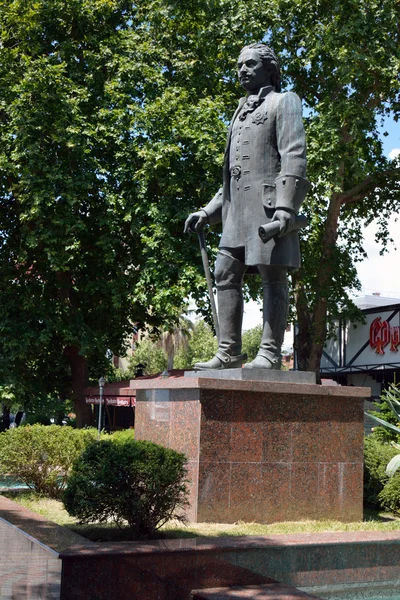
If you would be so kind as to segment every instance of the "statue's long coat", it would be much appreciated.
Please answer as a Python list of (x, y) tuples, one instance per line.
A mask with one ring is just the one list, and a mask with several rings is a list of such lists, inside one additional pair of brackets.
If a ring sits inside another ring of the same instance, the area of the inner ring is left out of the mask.
[[(260, 264), (284, 266), (290, 268), (299, 268), (300, 262), (299, 241), (297, 232), (293, 231), (281, 238), (275, 238), (264, 244), (258, 234), (258, 227), (270, 222), (275, 211), (276, 201), (275, 179), (280, 176), (294, 175), (302, 178), (306, 177), (306, 148), (301, 103), (297, 95), (291, 92), (278, 93), (271, 87), (260, 89), (261, 104), (243, 120), (238, 119), (246, 98), (242, 98), (229, 126), (223, 172), (223, 186), (204, 209), (208, 215), (211, 224), (222, 222), (223, 229), (220, 247), (232, 248), (245, 247), (245, 264), (249, 266)], [(236, 143), (235, 162), (240, 171), (240, 178), (231, 177), (232, 159), (231, 144), (234, 138)], [(293, 203), (292, 210), (296, 213), (299, 206)]]

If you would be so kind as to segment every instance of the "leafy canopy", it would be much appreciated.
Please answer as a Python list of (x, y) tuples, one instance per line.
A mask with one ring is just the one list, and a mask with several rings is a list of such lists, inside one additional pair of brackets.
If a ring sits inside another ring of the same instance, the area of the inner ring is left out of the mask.
[[(394, 0), (321, 0), (273, 0), (266, 5), (252, 0), (139, 0), (135, 3), (119, 0), (38, 0), (32, 4), (17, 0), (0, 0), (0, 226), (1, 330), (0, 373), (4, 383), (19, 386), (19, 395), (68, 389), (70, 374), (66, 348), (74, 347), (88, 359), (97, 376), (104, 364), (106, 348), (119, 355), (133, 322), (155, 328), (178, 321), (187, 295), (192, 294), (204, 314), (207, 306), (196, 238), (182, 240), (182, 224), (187, 213), (205, 204), (220, 185), (226, 128), (241, 93), (235, 77), (236, 59), (243, 44), (265, 39), (281, 57), (284, 89), (292, 88), (303, 98), (308, 143), (309, 177), (313, 186), (304, 209), (311, 222), (302, 239), (303, 268), (293, 279), (304, 365), (315, 369), (325, 338), (328, 317), (351, 307), (346, 290), (358, 286), (354, 262), (366, 256), (362, 246), (362, 227), (373, 219), (379, 220), (381, 242), (387, 243), (386, 221), (399, 206), (399, 167), (384, 156), (379, 135), (380, 118), (390, 115), (397, 121), (399, 113), (399, 4)], [(218, 230), (208, 235), (212, 254), (217, 246)], [(249, 280), (253, 296), (259, 292), (257, 280)]]

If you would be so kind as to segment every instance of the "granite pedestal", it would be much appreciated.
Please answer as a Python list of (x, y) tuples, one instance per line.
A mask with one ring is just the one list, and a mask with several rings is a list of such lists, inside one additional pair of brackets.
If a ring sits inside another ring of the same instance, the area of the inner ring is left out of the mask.
[(188, 458), (190, 485), (190, 499), (189, 520), (232, 523), (238, 521), (267, 523), (281, 521), (311, 519), (362, 520), (363, 472), (363, 400), (371, 394), (366, 388), (315, 385), (304, 378), (297, 384), (290, 373), (291, 382), (279, 381), (216, 378), (203, 373), (175, 379), (132, 380), (131, 385), (136, 391), (135, 439), (146, 439), (183, 452)]

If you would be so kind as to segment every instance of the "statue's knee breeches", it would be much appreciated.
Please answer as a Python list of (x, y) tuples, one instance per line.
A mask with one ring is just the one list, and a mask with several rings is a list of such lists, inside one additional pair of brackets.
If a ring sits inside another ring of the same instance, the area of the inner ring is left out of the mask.
[(218, 252), (215, 265), (214, 273), (216, 285), (218, 290), (227, 289), (241, 289), (244, 275), (246, 271), (246, 265), (226, 251), (223, 250)]

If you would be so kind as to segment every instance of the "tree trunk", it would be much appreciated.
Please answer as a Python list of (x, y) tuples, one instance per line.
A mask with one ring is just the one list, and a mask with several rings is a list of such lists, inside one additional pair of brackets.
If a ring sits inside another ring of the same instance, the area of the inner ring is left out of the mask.
[(175, 350), (173, 345), (172, 348), (168, 353), (167, 358), (167, 369), (168, 371), (173, 370), (174, 366), (174, 356), (175, 354), (174, 350)]
[(0, 420), (0, 432), (4, 431), (8, 429), (10, 425), (10, 408), (4, 402), (2, 405), (2, 416)]
[(24, 410), (23, 412), (22, 410), (17, 412), (15, 418), (15, 422), (16, 426), (19, 426), (21, 422), (22, 418), (24, 414)]
[(307, 298), (301, 282), (301, 275), (294, 274), (293, 277), (298, 324), (298, 332), (295, 338), (295, 347), (297, 355), (299, 370), (312, 371), (316, 373), (317, 380), (320, 384), (320, 364), (326, 339), (328, 296), (332, 278), (333, 254), (335, 250), (341, 203), (338, 194), (333, 194), (330, 201), (321, 253), (320, 265), (317, 275), (315, 289), (315, 301), (312, 312), (309, 308)]
[(81, 428), (87, 425), (92, 425), (93, 419), (91, 405), (86, 404), (85, 399), (85, 389), (88, 385), (88, 366), (87, 359), (83, 356), (79, 354), (79, 348), (75, 346), (69, 346), (65, 348), (64, 352), (69, 364), (71, 372), (71, 386), (72, 398), (77, 421), (77, 427)]

